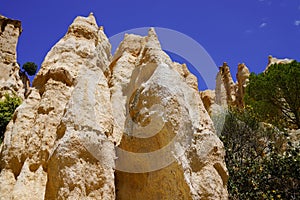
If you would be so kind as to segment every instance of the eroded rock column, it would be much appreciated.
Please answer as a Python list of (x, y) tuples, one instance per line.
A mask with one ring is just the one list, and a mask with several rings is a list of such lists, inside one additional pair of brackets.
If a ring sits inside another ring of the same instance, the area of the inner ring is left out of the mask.
[(114, 114), (116, 128), (114, 134), (121, 137), (117, 148), (116, 173), (116, 199), (227, 199), (226, 187), (228, 174), (224, 162), (224, 151), (222, 143), (215, 134), (212, 123), (203, 105), (198, 91), (196, 78), (188, 72), (185, 65), (175, 63), (162, 51), (155, 32), (152, 28), (147, 36), (126, 35), (116, 52), (110, 67), (112, 75), (110, 81), (112, 96), (111, 100)]
[(0, 98), (6, 93), (16, 95), (24, 99), (27, 95), (29, 88), (29, 80), (25, 74), (20, 71), (20, 67), (17, 61), (17, 57), (16, 50), (19, 37), (22, 31), (21, 22), (17, 20), (10, 19), (0, 15), (0, 72), (1, 70), (0, 77)]
[(28, 97), (22, 105), (17, 109), (13, 119), (8, 126), (1, 152), (1, 162), (0, 187), (2, 199), (83, 199), (87, 198), (100, 199), (114, 199), (115, 195), (113, 166), (115, 157), (113, 140), (111, 139), (113, 123), (110, 101), (110, 93), (104, 73), (110, 61), (110, 45), (102, 29), (98, 28), (93, 14), (88, 17), (77, 17), (69, 28), (67, 33), (51, 50), (47, 55), (38, 74), (34, 80), (32, 88)]

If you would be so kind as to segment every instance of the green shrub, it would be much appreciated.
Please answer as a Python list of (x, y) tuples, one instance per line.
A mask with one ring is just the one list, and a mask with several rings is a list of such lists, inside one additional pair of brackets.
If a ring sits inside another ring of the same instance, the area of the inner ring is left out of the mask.
[(5, 94), (4, 99), (2, 100), (0, 100), (0, 139), (2, 140), (3, 137), (6, 129), (7, 124), (8, 124), (12, 117), (15, 110), (21, 103), (22, 102), (20, 98), (15, 96), (10, 96), (9, 94)]
[(221, 139), (224, 144), (226, 152), (226, 164), (229, 171), (228, 191), (230, 199), (300, 199), (300, 151), (299, 146), (294, 147), (288, 142), (287, 134), (280, 131), (274, 127), (258, 123), (255, 117), (248, 110), (240, 111), (231, 110), (228, 114), (221, 135)]
[(23, 69), (25, 70), (27, 74), (31, 76), (35, 75), (35, 74), (37, 70), (37, 66), (38, 67), (35, 63), (31, 62), (27, 62), (23, 65)]

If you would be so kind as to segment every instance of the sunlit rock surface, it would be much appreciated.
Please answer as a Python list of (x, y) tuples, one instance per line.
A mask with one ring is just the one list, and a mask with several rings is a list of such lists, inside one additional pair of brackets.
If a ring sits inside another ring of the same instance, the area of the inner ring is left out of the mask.
[(225, 151), (222, 143), (217, 136), (211, 120), (200, 98), (196, 77), (189, 72), (186, 65), (173, 62), (162, 49), (154, 29), (150, 29), (147, 36), (125, 35), (113, 57), (110, 53), (110, 44), (101, 26), (99, 29), (93, 14), (86, 17), (77, 17), (70, 26), (66, 34), (48, 53), (34, 81), (27, 98), (17, 110), (7, 128), (0, 156), (0, 199), (144, 199), (228, 199), (226, 186), (228, 175), (224, 160)]
[(0, 15), (0, 73), (0, 98), (6, 93), (13, 95), (19, 96), (23, 99), (25, 98), (28, 92), (29, 86), (29, 81), (27, 77), (24, 73), (20, 71), (20, 67), (17, 61), (16, 49), (19, 37), (22, 31), (21, 22), (17, 20), (10, 19)]

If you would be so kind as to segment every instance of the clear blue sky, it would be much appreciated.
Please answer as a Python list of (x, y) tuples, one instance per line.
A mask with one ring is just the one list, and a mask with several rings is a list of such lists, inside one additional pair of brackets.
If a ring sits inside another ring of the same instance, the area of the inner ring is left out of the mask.
[(40, 65), (49, 49), (66, 33), (68, 27), (76, 16), (81, 15), (86, 16), (93, 11), (99, 25), (103, 25), (108, 37), (123, 31), (134, 28), (149, 26), (163, 27), (179, 31), (191, 37), (203, 46), (219, 67), (225, 60), (231, 68), (233, 77), (235, 77), (237, 64), (243, 62), (248, 66), (250, 70), (257, 73), (263, 71), (267, 63), (267, 58), (270, 54), (276, 57), (288, 57), (300, 61), (300, 0), (205, 0), (180, 1), (176, 0), (151, 0), (147, 1), (139, 0), (55, 0), (48, 1), (37, 0), (0, 0), (0, 14), (22, 21), (23, 31), (19, 40), (18, 49), (18, 61), (22, 64), (28, 61), (32, 61)]

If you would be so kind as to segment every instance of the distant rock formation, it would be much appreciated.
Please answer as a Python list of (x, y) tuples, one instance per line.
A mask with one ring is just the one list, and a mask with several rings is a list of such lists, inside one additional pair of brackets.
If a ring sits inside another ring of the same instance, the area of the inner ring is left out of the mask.
[(13, 20), (0, 15), (0, 63), (0, 99), (5, 93), (14, 94), (24, 99), (29, 88), (29, 80), (25, 74), (20, 71), (20, 67), (17, 62), (16, 55), (16, 50), (18, 39), (22, 31), (21, 22), (17, 20)]
[(236, 75), (236, 81), (237, 79), (236, 88), (236, 94), (235, 105), (240, 108), (242, 108), (245, 106), (243, 98), (244, 98), (245, 94), (245, 89), (249, 80), (250, 73), (249, 70), (243, 62), (242, 64), (238, 64), (238, 71)]
[(238, 65), (238, 70), (236, 76), (237, 81), (235, 84), (232, 78), (229, 67), (225, 61), (221, 67), (220, 66), (216, 78), (216, 86), (215, 90), (210, 90), (200, 91), (200, 96), (203, 102), (205, 108), (209, 114), (214, 124), (215, 129), (217, 134), (220, 135), (222, 131), (225, 121), (228, 109), (228, 108), (232, 107), (240, 109), (243, 109), (245, 105), (243, 99), (245, 94), (245, 90), (250, 74), (249, 70), (244, 63)]
[[(216, 86), (215, 90), (208, 90), (200, 92), (201, 98), (207, 111), (212, 114), (212, 105), (216, 105), (225, 108), (231, 107), (243, 108), (245, 105), (243, 99), (245, 95), (245, 89), (249, 80), (250, 72), (246, 65), (244, 63), (238, 64), (238, 68), (237, 72), (236, 77), (237, 82), (235, 84), (232, 78), (229, 67), (225, 61), (221, 67), (219, 67), (219, 71), (216, 77)], [(268, 58), (268, 64), (266, 67), (265, 72), (272, 64), (285, 64), (290, 63), (295, 60), (286, 58), (284, 59), (275, 58), (270, 55)]]
[[(225, 117), (221, 115), (226, 114), (227, 110), (230, 107), (241, 109), (245, 107), (244, 97), (245, 95), (245, 89), (249, 80), (250, 72), (246, 65), (244, 63), (238, 64), (238, 68), (236, 76), (236, 84), (233, 80), (230, 72), (230, 68), (225, 61), (221, 67), (219, 67), (219, 71), (216, 77), (216, 86), (215, 90), (210, 90), (200, 91), (200, 95), (203, 102), (205, 108), (211, 117), (214, 123), (216, 131), (219, 134), (221, 130), (224, 123)], [(270, 56), (268, 58), (268, 64), (264, 72), (268, 70), (271, 65), (276, 64), (287, 64), (292, 62), (295, 60), (286, 58), (282, 59), (277, 58)], [(222, 118), (220, 121), (220, 117)]]
[(237, 81), (235, 84), (231, 75), (229, 67), (225, 61), (221, 67), (219, 67), (219, 71), (216, 77), (216, 86), (215, 90), (211, 90), (201, 91), (200, 94), (205, 107), (209, 113), (212, 113), (212, 105), (217, 105), (215, 106), (220, 107), (227, 108), (232, 106), (234, 107), (241, 108), (245, 107), (243, 99), (245, 94), (245, 90), (250, 74), (249, 70), (244, 63), (238, 65), (238, 70), (236, 76)]
[(274, 57), (271, 55), (269, 55), (268, 60), (268, 64), (265, 70), (266, 72), (270, 66), (274, 64), (286, 64), (290, 63), (294, 61), (293, 59), (289, 59), (287, 58), (281, 59)]
[(229, 67), (225, 61), (222, 66), (219, 69), (219, 71), (217, 75), (216, 82), (218, 83), (216, 86), (216, 103), (220, 105), (233, 105), (235, 102), (236, 97), (235, 94), (236, 94), (235, 89), (235, 85), (231, 76), (230, 70)]
[(228, 175), (224, 160), (225, 151), (222, 143), (216, 135), (212, 122), (202, 103), (197, 86), (197, 79), (187, 70), (186, 66), (172, 62), (168, 55), (162, 50), (154, 29), (150, 29), (148, 35), (144, 37), (130, 34), (125, 35), (114, 56), (110, 55), (110, 44), (101, 27), (99, 28), (93, 15), (86, 17), (77, 17), (69, 28), (67, 34), (50, 50), (33, 82), (33, 87), (22, 105), (18, 107), (6, 131), (4, 141), (0, 148), (0, 199), (141, 199), (228, 199), (226, 186)]

